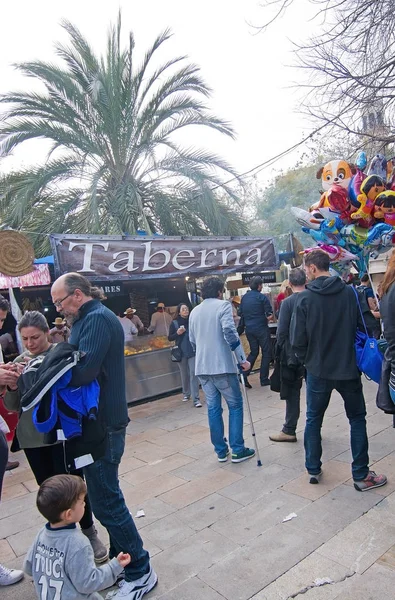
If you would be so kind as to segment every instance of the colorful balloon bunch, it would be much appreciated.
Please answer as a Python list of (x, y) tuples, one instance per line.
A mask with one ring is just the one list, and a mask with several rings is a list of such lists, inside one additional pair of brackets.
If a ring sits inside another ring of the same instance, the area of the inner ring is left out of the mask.
[[(307, 210), (294, 206), (291, 211), (304, 232), (309, 233), (319, 248), (326, 250), (331, 258), (332, 267), (345, 279), (349, 278), (352, 264), (362, 273), (366, 272), (369, 256), (377, 257), (381, 253), (387, 251), (395, 242), (395, 158), (388, 160), (381, 154), (375, 155), (366, 171), (367, 159), (365, 152), (360, 152), (354, 166), (343, 160), (334, 160), (328, 163), (317, 172), (317, 177), (322, 181), (322, 193), (319, 201)], [(305, 252), (312, 251), (309, 247)]]

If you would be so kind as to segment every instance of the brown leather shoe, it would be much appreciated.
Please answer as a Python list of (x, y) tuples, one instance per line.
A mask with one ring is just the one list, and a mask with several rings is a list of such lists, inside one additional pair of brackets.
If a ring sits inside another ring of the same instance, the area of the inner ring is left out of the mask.
[(279, 434), (274, 434), (270, 436), (269, 437), (270, 440), (276, 442), (297, 442), (297, 438), (296, 435), (290, 435), (285, 433), (281, 431)]
[(12, 470), (18, 467), (19, 467), (19, 461), (8, 461), (5, 470), (8, 471)]

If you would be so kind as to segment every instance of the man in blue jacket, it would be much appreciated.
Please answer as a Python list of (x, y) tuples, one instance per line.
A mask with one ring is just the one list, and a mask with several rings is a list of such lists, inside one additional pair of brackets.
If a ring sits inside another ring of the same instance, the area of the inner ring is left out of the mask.
[(250, 286), (251, 289), (242, 297), (240, 311), (240, 316), (244, 323), (246, 335), (250, 346), (250, 353), (246, 360), (251, 364), (250, 370), (245, 373), (245, 383), (247, 387), (252, 387), (247, 378), (252, 370), (259, 353), (259, 349), (261, 349), (262, 355), (260, 370), (260, 380), (261, 386), (266, 386), (270, 385), (269, 374), (269, 366), (271, 358), (271, 351), (270, 332), (268, 326), (268, 317), (271, 317), (273, 313), (272, 307), (267, 297), (261, 293), (263, 283), (261, 277), (257, 276), (251, 279)]
[(83, 359), (74, 367), (71, 385), (76, 386), (85, 385), (97, 379), (100, 385), (100, 393), (98, 419), (102, 419), (107, 430), (107, 450), (103, 457), (94, 461), (88, 453), (79, 467), (84, 467), (84, 472), (93, 511), (96, 517), (108, 531), (110, 540), (110, 557), (114, 557), (120, 552), (130, 553), (132, 561), (125, 569), (125, 581), (114, 599), (139, 600), (157, 584), (157, 575), (150, 565), (150, 558), (127, 507), (119, 485), (118, 468), (124, 451), (126, 430), (128, 415), (125, 388), (124, 333), (121, 325), (115, 314), (101, 304), (102, 294), (98, 288), (94, 288), (86, 278), (77, 273), (69, 273), (58, 278), (52, 286), (51, 295), (58, 312), (62, 312), (73, 323), (69, 342), (85, 353)]

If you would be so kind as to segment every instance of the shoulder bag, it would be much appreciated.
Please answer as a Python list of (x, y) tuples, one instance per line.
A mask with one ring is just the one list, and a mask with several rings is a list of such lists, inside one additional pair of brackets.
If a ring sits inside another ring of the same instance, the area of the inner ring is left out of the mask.
[(380, 351), (377, 340), (369, 336), (365, 321), (363, 315), (359, 300), (358, 293), (353, 286), (353, 288), (364, 327), (365, 333), (357, 330), (354, 344), (356, 355), (356, 361), (359, 369), (367, 378), (379, 383), (381, 376), (383, 357), (383, 355)]
[[(179, 346), (178, 345), (174, 345), (171, 349), (171, 361), (174, 362), (181, 362), (182, 358), (182, 352)], [(179, 328), (179, 324), (175, 319), (173, 322), (176, 328), (176, 332)]]

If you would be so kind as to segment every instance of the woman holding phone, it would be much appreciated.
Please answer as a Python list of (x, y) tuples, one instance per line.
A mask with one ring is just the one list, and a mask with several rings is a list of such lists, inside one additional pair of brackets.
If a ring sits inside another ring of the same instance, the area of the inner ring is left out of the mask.
[(175, 318), (170, 325), (169, 333), (168, 337), (169, 341), (175, 341), (179, 348), (182, 356), (181, 361), (177, 363), (179, 367), (181, 376), (183, 396), (183, 401), (188, 401), (192, 395), (193, 401), (195, 407), (202, 407), (199, 395), (199, 381), (195, 374), (195, 353), (189, 340), (189, 335), (188, 330), (190, 309), (186, 304), (182, 303), (178, 305)]

